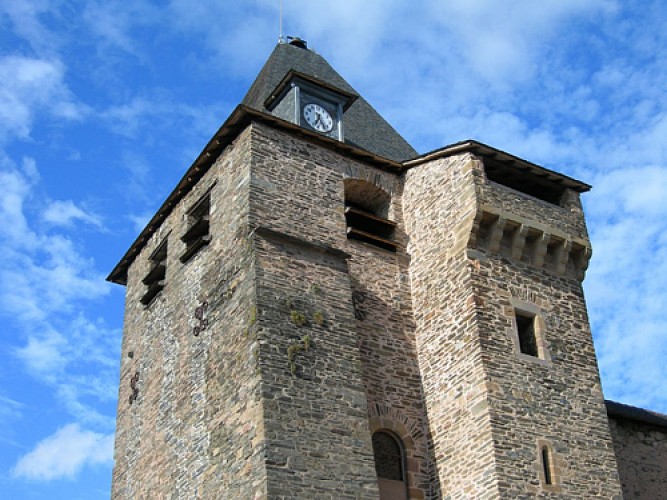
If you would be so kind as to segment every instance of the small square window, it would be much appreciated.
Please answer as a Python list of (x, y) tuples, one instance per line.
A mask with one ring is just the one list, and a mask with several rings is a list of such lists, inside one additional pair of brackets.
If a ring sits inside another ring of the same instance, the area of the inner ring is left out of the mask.
[(538, 343), (537, 341), (535, 325), (535, 316), (522, 312), (516, 311), (515, 318), (519, 342), (520, 352), (524, 354), (536, 357), (539, 357)]
[(146, 291), (140, 300), (143, 305), (149, 305), (165, 286), (167, 253), (167, 239), (158, 246), (158, 247), (149, 258), (150, 264), (150, 270), (142, 281), (146, 287)]
[(198, 250), (207, 245), (211, 239), (209, 232), (210, 208), (210, 193), (208, 193), (201, 199), (200, 199), (188, 213), (188, 229), (181, 239), (186, 245), (186, 250), (180, 258), (180, 261), (184, 263), (196, 254)]

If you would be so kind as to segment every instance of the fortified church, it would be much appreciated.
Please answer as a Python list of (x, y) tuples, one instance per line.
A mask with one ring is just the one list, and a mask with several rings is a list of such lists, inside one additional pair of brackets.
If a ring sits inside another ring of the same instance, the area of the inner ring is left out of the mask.
[(107, 279), (127, 286), (112, 498), (331, 499), (623, 498), (667, 498), (667, 416), (604, 400), (581, 283), (592, 253), (579, 197), (591, 186), (471, 139), (420, 155), (319, 55), (298, 39), (278, 44), (241, 103), (218, 130)]

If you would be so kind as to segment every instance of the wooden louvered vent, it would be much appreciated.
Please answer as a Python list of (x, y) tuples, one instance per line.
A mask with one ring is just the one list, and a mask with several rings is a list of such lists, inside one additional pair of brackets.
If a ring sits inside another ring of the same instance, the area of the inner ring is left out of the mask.
[(149, 305), (157, 295), (161, 292), (165, 285), (167, 256), (167, 239), (158, 246), (149, 259), (150, 263), (150, 270), (141, 282), (146, 286), (146, 291), (139, 301), (145, 306)]
[(345, 208), (345, 214), (347, 226), (347, 234), (348, 238), (362, 241), (392, 251), (396, 251), (397, 244), (393, 241), (393, 237), (396, 223), (392, 221), (374, 214), (361, 208), (348, 204)]
[(210, 193), (207, 193), (203, 198), (198, 201), (188, 214), (189, 227), (181, 239), (186, 245), (186, 251), (180, 256), (180, 261), (184, 263), (194, 256), (199, 250), (210, 242), (211, 238), (209, 230), (210, 212)]

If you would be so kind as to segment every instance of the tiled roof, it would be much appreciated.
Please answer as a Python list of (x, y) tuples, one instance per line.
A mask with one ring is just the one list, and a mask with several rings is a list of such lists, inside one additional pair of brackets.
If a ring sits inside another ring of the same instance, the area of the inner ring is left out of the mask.
[(331, 67), (325, 59), (314, 51), (289, 44), (285, 43), (277, 45), (244, 98), (242, 104), (265, 113), (269, 113), (265, 106), (267, 101), (286, 75), (291, 71), (312, 77), (357, 98), (344, 113), (344, 138), (346, 143), (366, 150), (377, 155), (396, 161), (403, 161), (414, 157), (418, 154), (393, 127)]

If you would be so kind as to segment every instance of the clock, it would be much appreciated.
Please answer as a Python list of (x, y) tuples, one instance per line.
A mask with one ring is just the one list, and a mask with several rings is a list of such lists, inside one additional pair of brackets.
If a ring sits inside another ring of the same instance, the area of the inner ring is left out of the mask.
[(315, 130), (319, 132), (326, 133), (330, 132), (333, 128), (334, 124), (334, 120), (328, 111), (320, 105), (313, 103), (309, 103), (304, 106), (303, 111), (303, 115), (307, 123)]

